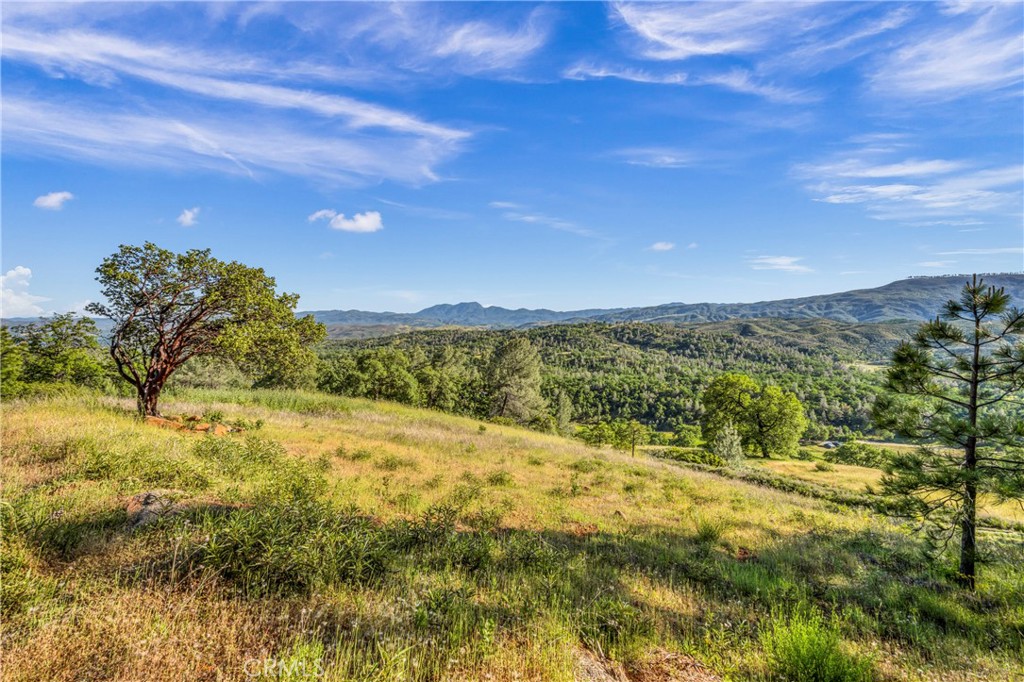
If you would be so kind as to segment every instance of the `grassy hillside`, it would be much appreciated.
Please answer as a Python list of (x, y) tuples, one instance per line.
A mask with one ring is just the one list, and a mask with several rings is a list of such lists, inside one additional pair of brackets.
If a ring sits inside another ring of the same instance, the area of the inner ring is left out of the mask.
[[(211, 415), (248, 426), (247, 432), (218, 437), (164, 430), (135, 421), (127, 403), (85, 396), (3, 404), (3, 541), (2, 584), (4, 680), (241, 680), (245, 679), (412, 680), (597, 680), (619, 672), (632, 680), (795, 679), (846, 680), (1008, 680), (1024, 666), (1024, 558), (1019, 537), (991, 534), (977, 594), (954, 591), (939, 565), (925, 560), (919, 534), (866, 511), (688, 469), (664, 461), (589, 448), (572, 440), (389, 404), (293, 392), (194, 392), (162, 406), (167, 413)], [(131, 530), (125, 508), (132, 495), (154, 489), (176, 504), (178, 512)], [(795, 671), (814, 664), (818, 677), (801, 677)]]

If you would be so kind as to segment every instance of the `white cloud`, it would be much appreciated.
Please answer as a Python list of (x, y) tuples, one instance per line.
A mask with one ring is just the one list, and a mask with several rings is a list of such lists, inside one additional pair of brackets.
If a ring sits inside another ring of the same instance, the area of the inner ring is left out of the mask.
[(856, 145), (849, 151), (824, 161), (796, 166), (793, 174), (808, 181), (808, 188), (822, 202), (836, 204), (861, 204), (873, 218), (900, 221), (916, 225), (978, 223), (978, 217), (987, 214), (1010, 215), (1019, 213), (1024, 182), (1024, 166), (984, 167), (982, 161), (963, 159), (933, 159), (904, 156), (911, 143), (904, 137), (882, 141), (864, 136), (862, 145)]
[(618, 18), (644, 41), (643, 54), (649, 58), (663, 60), (681, 60), (701, 56), (750, 53), (758, 51), (777, 40), (780, 34), (799, 34), (810, 27), (802, 17), (813, 9), (812, 5), (784, 3), (729, 3), (700, 2), (683, 4), (639, 3), (619, 3), (613, 8)]
[(310, 222), (314, 222), (318, 220), (325, 219), (329, 220), (333, 218), (337, 215), (337, 212), (331, 209), (321, 209), (308, 216), (307, 220)]
[(983, 91), (995, 91), (1024, 81), (1024, 62), (1021, 57), (1022, 32), (1020, 3), (1007, 2), (988, 5), (973, 3), (970, 11), (953, 13), (952, 26), (919, 32), (885, 59), (871, 77), (871, 86), (875, 91), (898, 98), (951, 99)]
[(459, 59), (462, 70), (474, 72), (511, 69), (515, 67), (545, 44), (548, 31), (539, 19), (539, 11), (534, 11), (522, 26), (512, 30), (482, 21), (471, 21), (451, 30), (433, 50), (434, 55), (441, 57), (451, 57)]
[(326, 220), (331, 228), (342, 231), (362, 233), (369, 233), (378, 231), (384, 228), (380, 212), (370, 211), (355, 214), (351, 219), (331, 209), (322, 209), (315, 212), (308, 217), (309, 222), (321, 220)]
[(956, 255), (990, 255), (1013, 254), (1024, 254), (1024, 247), (1003, 247), (1001, 248), (970, 248), (952, 251), (940, 252), (936, 254), (945, 256)]
[(807, 167), (810, 172), (822, 175), (833, 175), (842, 177), (865, 178), (883, 178), (917, 176), (927, 176), (944, 174), (964, 168), (966, 163), (938, 159), (930, 160), (908, 159), (897, 163), (881, 164), (870, 164), (861, 158), (853, 158), (830, 164), (824, 164)]
[(668, 147), (645, 147), (641, 148), (629, 148), (616, 151), (613, 155), (622, 159), (628, 164), (654, 168), (670, 169), (690, 167), (696, 164), (698, 158), (693, 152), (683, 149)]
[(75, 197), (71, 192), (65, 191), (58, 191), (39, 196), (33, 202), (34, 207), (50, 210), (61, 210), (65, 202), (71, 200)]
[(648, 247), (648, 250), (659, 252), (669, 251), (675, 248), (675, 244), (671, 242), (661, 241), (655, 243)]
[[(294, 60), (289, 54), (262, 56), (225, 47), (214, 49), (187, 41), (135, 39), (98, 29), (90, 14), (104, 15), (99, 7), (95, 12), (75, 11), (63, 16), (50, 13), (15, 13), (13, 21), (5, 15), (3, 59), (35, 65), (54, 79), (77, 80), (93, 85), (88, 96), (75, 94), (82, 90), (64, 88), (60, 98), (41, 98), (39, 90), (14, 92), (5, 87), (4, 141), (8, 148), (115, 165), (203, 168), (252, 175), (265, 170), (351, 185), (388, 179), (414, 184), (438, 179), (432, 167), (458, 152), (471, 132), (431, 121), (395, 108), (336, 93), (340, 88), (397, 81), (384, 75), (380, 59), (321, 59), (321, 63)], [(122, 97), (125, 81), (141, 80), (153, 86), (145, 98)], [(324, 55), (355, 48), (352, 35), (335, 38)], [(460, 46), (473, 53), (477, 29), (462, 32), (461, 44), (449, 47), (455, 54)], [(365, 11), (385, 15), (390, 10), (372, 8)], [(454, 39), (451, 31), (438, 33), (447, 40)], [(234, 106), (209, 106), (213, 100)], [(318, 88), (325, 81), (333, 92)], [(245, 116), (238, 115), (237, 107), (245, 107)], [(349, 25), (334, 18), (340, 29)], [(497, 52), (509, 45), (494, 44)]]
[(493, 201), (488, 204), (491, 208), (508, 209), (519, 209), (523, 207), (519, 204), (514, 202), (502, 201)]
[(738, 93), (758, 96), (773, 102), (795, 104), (812, 102), (820, 98), (808, 92), (755, 81), (750, 72), (742, 69), (734, 69), (727, 72), (703, 76), (695, 81), (696, 84), (704, 85), (719, 86)]
[(538, 213), (524, 213), (516, 211), (508, 211), (503, 214), (503, 218), (510, 221), (542, 225), (559, 231), (563, 231), (583, 237), (595, 239), (602, 239), (602, 236), (587, 228), (579, 226), (572, 222)]
[(813, 268), (798, 264), (804, 258), (791, 256), (759, 256), (748, 259), (751, 268), (757, 270), (778, 270), (796, 273), (806, 273), (813, 272)]
[(687, 248), (690, 249), (695, 249), (699, 247), (699, 244), (696, 242), (692, 242), (688, 244)]
[(441, 142), (411, 135), (351, 135), (346, 129), (327, 126), (311, 128), (298, 121), (265, 115), (255, 109), (242, 118), (225, 114), (189, 113), (183, 118), (169, 113), (133, 112), (36, 100), (4, 94), (4, 149), (28, 151), (121, 166), (204, 169), (253, 177), (264, 170), (353, 186), (386, 178), (415, 185), (438, 179), (431, 168), (457, 151), (458, 144), (447, 141)]
[(14, 317), (35, 317), (43, 314), (43, 309), (37, 304), (49, 300), (48, 298), (30, 294), (28, 290), (32, 274), (31, 269), (18, 265), (0, 277), (0, 316), (5, 318)]
[(200, 206), (187, 209), (184, 209), (180, 215), (176, 219), (179, 224), (184, 227), (190, 227), (195, 225), (197, 221), (197, 217), (201, 210)]
[(955, 261), (944, 260), (946, 261), (926, 261), (918, 262), (916, 265), (920, 267), (931, 268), (945, 268), (955, 264)]
[(622, 67), (597, 66), (582, 62), (565, 70), (561, 76), (569, 80), (596, 80), (608, 78), (648, 84), (677, 85), (685, 85), (688, 81), (688, 74), (680, 72), (657, 74), (641, 69)]
[(413, 71), (442, 74), (448, 71), (465, 75), (496, 74), (500, 76), (516, 69), (546, 44), (550, 33), (550, 13), (547, 8), (539, 7), (510, 21), (499, 20), (497, 12), (485, 19), (460, 20), (440, 11), (435, 4), (393, 3), (381, 9), (371, 7), (362, 21), (356, 26), (338, 26), (339, 32), (363, 38), (378, 48), (390, 49), (389, 62)]

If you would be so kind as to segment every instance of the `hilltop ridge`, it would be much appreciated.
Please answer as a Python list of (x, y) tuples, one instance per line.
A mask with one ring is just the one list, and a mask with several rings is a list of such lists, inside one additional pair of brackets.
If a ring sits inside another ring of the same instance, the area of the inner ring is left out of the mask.
[[(434, 305), (414, 313), (374, 312), (354, 310), (319, 310), (306, 312), (329, 326), (398, 326), (424, 328), (443, 326), (480, 326), (494, 328), (509, 328), (565, 322), (716, 322), (742, 318), (822, 318), (852, 323), (931, 319), (943, 302), (957, 296), (967, 275), (915, 276), (878, 287), (804, 297), (744, 303), (687, 303), (677, 302), (645, 307), (559, 311), (547, 309), (511, 309), (472, 302)], [(984, 276), (987, 282), (1006, 289), (1016, 302), (1024, 303), (1024, 273), (999, 273)]]

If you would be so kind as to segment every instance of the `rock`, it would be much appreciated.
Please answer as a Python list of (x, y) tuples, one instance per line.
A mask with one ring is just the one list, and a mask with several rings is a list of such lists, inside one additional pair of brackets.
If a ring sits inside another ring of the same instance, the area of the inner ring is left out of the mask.
[(178, 430), (185, 428), (183, 424), (174, 420), (156, 416), (145, 416), (145, 424)]
[(173, 503), (168, 495), (179, 491), (156, 490), (140, 493), (129, 499), (126, 509), (130, 526), (134, 529), (153, 522), (163, 516), (180, 511), (182, 507)]
[(222, 424), (213, 424), (209, 432), (216, 436), (222, 436), (227, 434), (231, 432), (230, 428)]

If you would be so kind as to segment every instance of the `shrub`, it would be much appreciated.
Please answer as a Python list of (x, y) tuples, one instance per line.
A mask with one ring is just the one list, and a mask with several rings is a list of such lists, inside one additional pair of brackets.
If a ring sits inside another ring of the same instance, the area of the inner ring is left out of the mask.
[(834, 465), (826, 461), (820, 461), (815, 463), (815, 470), (821, 472), (830, 472), (835, 470)]
[(889, 456), (885, 449), (878, 447), (856, 442), (847, 442), (825, 453), (824, 458), (829, 462), (875, 468), (882, 468), (889, 460)]
[(569, 465), (570, 468), (575, 471), (581, 473), (592, 473), (604, 467), (605, 463), (600, 460), (587, 458), (584, 458), (576, 461)]
[(700, 544), (710, 546), (716, 544), (722, 537), (726, 529), (726, 525), (723, 521), (708, 518), (703, 516), (698, 518), (695, 523), (695, 538)]
[(392, 454), (388, 454), (373, 464), (375, 467), (384, 471), (396, 471), (401, 468), (416, 468), (416, 463), (412, 460), (400, 457)]
[(508, 471), (500, 470), (487, 475), (486, 480), (489, 485), (497, 487), (505, 487), (512, 486), (514, 482), (512, 475)]
[(725, 462), (738, 462), (743, 460), (744, 456), (741, 439), (737, 429), (730, 423), (721, 429), (710, 444), (709, 451)]
[(792, 682), (869, 682), (875, 678), (871, 661), (844, 651), (836, 622), (826, 622), (818, 611), (799, 610), (787, 618), (779, 614), (774, 615), (770, 626), (761, 633), (761, 643), (765, 650), (769, 667), (779, 678)]
[(655, 451), (656, 456), (681, 462), (706, 465), (716, 467), (723, 467), (727, 465), (726, 461), (714, 453), (706, 450), (686, 450), (679, 448), (668, 448), (660, 451)]

